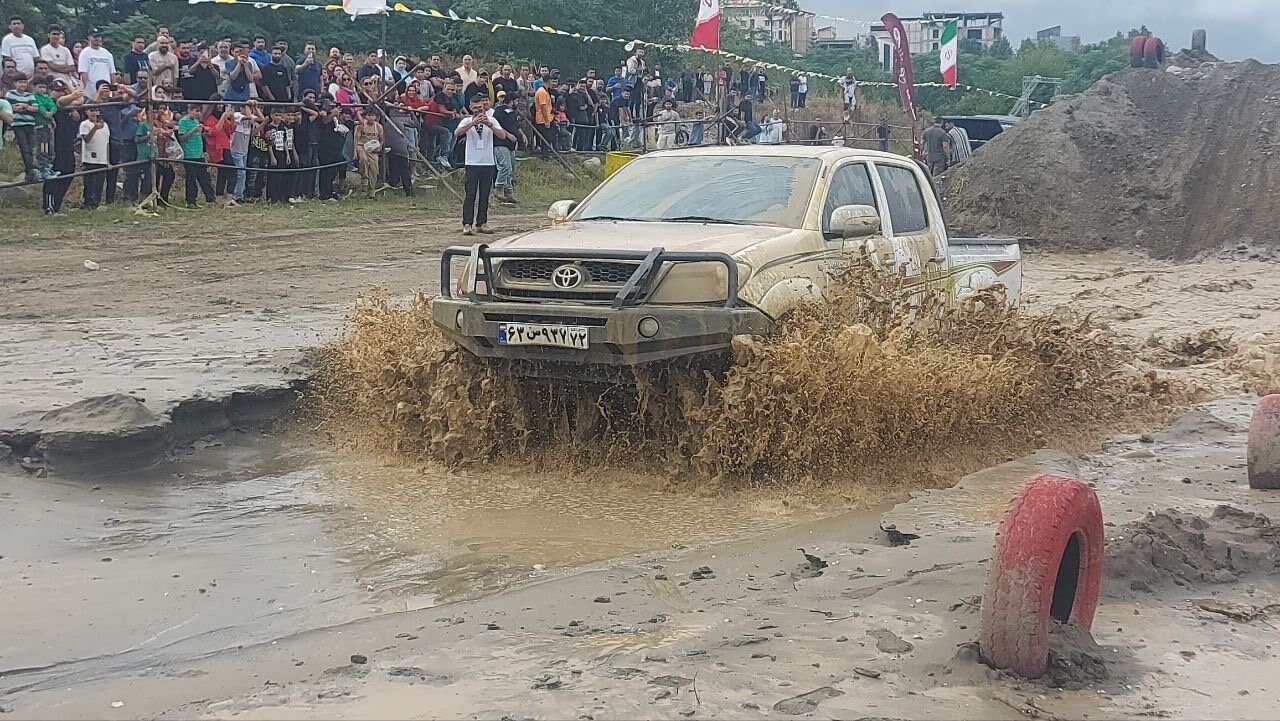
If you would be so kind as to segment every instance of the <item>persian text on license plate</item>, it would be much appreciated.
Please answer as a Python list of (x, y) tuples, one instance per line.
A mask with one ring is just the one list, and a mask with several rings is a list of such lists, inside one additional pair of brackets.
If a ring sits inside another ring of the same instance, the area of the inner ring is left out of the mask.
[(501, 323), (498, 329), (498, 344), (503, 345), (535, 345), (559, 347), (584, 350), (589, 349), (588, 328), (580, 326), (534, 324), (522, 323)]

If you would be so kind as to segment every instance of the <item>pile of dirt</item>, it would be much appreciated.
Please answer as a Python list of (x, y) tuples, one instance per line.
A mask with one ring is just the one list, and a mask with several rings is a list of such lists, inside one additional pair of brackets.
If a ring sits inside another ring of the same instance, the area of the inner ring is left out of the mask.
[(891, 287), (851, 280), (847, 290), (832, 301), (797, 311), (774, 338), (735, 338), (733, 356), (652, 366), (637, 372), (634, 384), (591, 385), (519, 379), (504, 365), (485, 363), (454, 347), (432, 324), (428, 298), (420, 296), (405, 306), (378, 294), (360, 301), (341, 340), (327, 351), (314, 392), (321, 429), (343, 444), (390, 454), (403, 461), (455, 465), (503, 460), (529, 465), (612, 466), (650, 473), (665, 470), (671, 478), (706, 483), (821, 481), (836, 478), (908, 475), (928, 462), (978, 453), (978, 464), (1030, 450), (1039, 444), (1107, 429), (1115, 421), (1163, 412), (1179, 395), (1178, 387), (1125, 366), (1126, 353), (1107, 330), (1073, 315), (1039, 315), (1008, 309), (998, 297), (977, 297), (948, 313), (924, 307), (909, 323), (897, 307)]
[(1280, 257), (1280, 195), (1274, 191), (1274, 178), (1280, 177), (1280, 66), (1247, 61), (1239, 63), (1207, 63), (1193, 69), (1172, 67), (1166, 70), (1130, 69), (1111, 74), (1086, 91), (1037, 112), (998, 137), (944, 179), (943, 189), (951, 223), (962, 233), (1015, 236), (1058, 247), (1086, 249), (1136, 246), (1162, 257), (1184, 258), (1211, 251), (1243, 249), (1245, 255)]
[(1205, 584), (1231, 583), (1244, 576), (1280, 574), (1280, 526), (1274, 525), (1268, 517), (1224, 505), (1217, 507), (1209, 518), (1173, 510), (1154, 513), (1117, 529), (1108, 542), (1106, 561), (1107, 594), (1122, 596), (1131, 591), (1150, 592), (1173, 585), (1190, 588)]

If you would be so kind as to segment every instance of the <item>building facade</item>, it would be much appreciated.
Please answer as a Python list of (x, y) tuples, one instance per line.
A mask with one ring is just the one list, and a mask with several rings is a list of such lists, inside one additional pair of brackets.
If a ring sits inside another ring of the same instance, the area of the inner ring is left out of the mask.
[(755, 41), (762, 44), (770, 41), (790, 46), (796, 55), (807, 53), (811, 46), (814, 33), (814, 14), (806, 12), (779, 12), (773, 4), (759, 0), (721, 0), (722, 19), (750, 32)]
[(1080, 36), (1066, 36), (1062, 35), (1061, 26), (1055, 26), (1037, 32), (1036, 38), (1038, 43), (1051, 44), (1065, 52), (1075, 52), (1079, 50), (1081, 45), (1081, 40)]
[[(988, 49), (1003, 36), (1003, 12), (960, 13), (956, 12), (926, 12), (920, 16), (900, 18), (906, 32), (911, 54), (924, 54), (940, 51), (941, 32), (946, 23), (953, 20), (957, 21), (958, 39), (976, 41)], [(880, 60), (885, 70), (890, 70), (892, 65), (892, 43), (890, 35), (882, 23), (873, 23), (870, 27), (870, 34), (875, 37), (880, 47)]]

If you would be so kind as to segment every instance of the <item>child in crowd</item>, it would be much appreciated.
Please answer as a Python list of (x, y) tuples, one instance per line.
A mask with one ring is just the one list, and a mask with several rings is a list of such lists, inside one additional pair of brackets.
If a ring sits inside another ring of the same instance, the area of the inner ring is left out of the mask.
[(38, 111), (35, 116), (35, 164), (39, 171), (41, 178), (46, 180), (54, 178), (59, 175), (52, 167), (54, 153), (53, 146), (53, 138), (54, 116), (57, 111), (57, 104), (49, 92), (48, 77), (42, 76), (35, 79), (32, 84), (34, 98)]
[(34, 95), (30, 91), (30, 81), (26, 75), (19, 72), (12, 76), (13, 87), (4, 95), (12, 108), (13, 118), (10, 125), (20, 152), (27, 181), (33, 181), (41, 179), (36, 157), (36, 121), (41, 112)]

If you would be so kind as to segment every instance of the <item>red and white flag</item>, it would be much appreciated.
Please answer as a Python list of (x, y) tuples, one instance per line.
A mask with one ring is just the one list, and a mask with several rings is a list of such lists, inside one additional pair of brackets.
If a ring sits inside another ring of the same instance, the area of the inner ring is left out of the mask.
[(719, 50), (719, 30), (720, 8), (719, 0), (699, 0), (699, 10), (690, 43), (691, 47), (712, 50)]

